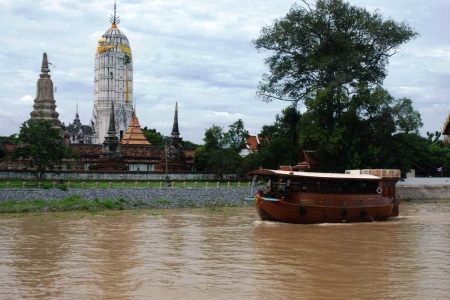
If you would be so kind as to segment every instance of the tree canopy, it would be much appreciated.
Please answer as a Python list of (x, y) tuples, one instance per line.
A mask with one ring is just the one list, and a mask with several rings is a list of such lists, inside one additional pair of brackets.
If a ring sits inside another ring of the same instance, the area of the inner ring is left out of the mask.
[[(166, 144), (166, 140), (168, 137), (163, 135), (155, 129), (149, 129), (145, 126), (142, 130), (142, 131), (145, 137), (150, 143), (153, 146), (165, 146)], [(192, 142), (188, 141), (183, 141), (184, 147), (186, 148), (190, 147), (194, 148), (199, 146), (198, 145)]]
[[(396, 147), (407, 147), (400, 144), (407, 143), (408, 139), (396, 139), (395, 135), (402, 133), (406, 134), (417, 134), (419, 129), (422, 125), (420, 114), (413, 109), (411, 100), (407, 98), (396, 99), (379, 85), (372, 89), (361, 88), (350, 97), (344, 92), (335, 92), (335, 101), (331, 106), (328, 102), (328, 90), (321, 90), (316, 97), (305, 101), (306, 110), (299, 123), (299, 142), (307, 149), (315, 150), (317, 158), (321, 161), (322, 167), (329, 171), (341, 171), (347, 169), (372, 168), (383, 168), (389, 166), (395, 169), (395, 166), (389, 163), (392, 159), (391, 155), (393, 151), (397, 151)], [(403, 162), (398, 164), (405, 165)]]
[(142, 130), (143, 133), (145, 137), (150, 143), (153, 146), (165, 146), (165, 141), (167, 137), (166, 137), (159, 132), (154, 129), (149, 129), (146, 127), (145, 126)]
[[(419, 112), (413, 109), (411, 98), (394, 98), (381, 86), (387, 74), (388, 59), (398, 52), (400, 46), (419, 35), (408, 24), (384, 18), (378, 10), (372, 13), (361, 7), (353, 6), (341, 0), (317, 0), (313, 6), (304, 1), (302, 5), (294, 4), (287, 15), (262, 28), (260, 36), (252, 42), (258, 51), (268, 50), (271, 54), (264, 60), (270, 71), (263, 75), (257, 94), (265, 101), (280, 100), (292, 102), (292, 107), (277, 118), (276, 123), (271, 127), (263, 127), (263, 134), (286, 139), (298, 137), (297, 143), (288, 143), (297, 148), (314, 150), (323, 171), (340, 171), (352, 168), (380, 168), (392, 166), (392, 153), (399, 153), (396, 159), (403, 161), (397, 163), (406, 171), (406, 165), (402, 157), (410, 157), (410, 153), (400, 154), (397, 148), (407, 143), (416, 145), (415, 140), (404, 136), (409, 134), (416, 135), (422, 124)], [(301, 114), (296, 109), (301, 102), (307, 110)], [(280, 125), (288, 125), (289, 133)]]
[(229, 126), (229, 130), (225, 133), (221, 126), (214, 125), (206, 130), (204, 140), (205, 144), (196, 149), (194, 156), (194, 161), (197, 171), (212, 171), (221, 179), (223, 178), (223, 174), (228, 172), (233, 173), (238, 173), (240, 164), (243, 158), (239, 156), (240, 147), (244, 141), (242, 140), (249, 134), (244, 128), (244, 122), (240, 119)]
[(228, 126), (229, 130), (225, 132), (223, 137), (226, 147), (231, 149), (236, 152), (239, 152), (241, 148), (244, 144), (246, 142), (245, 140), (249, 135), (248, 131), (246, 130), (245, 130), (243, 121), (241, 119), (237, 119), (239, 120)]
[(291, 105), (282, 110), (281, 114), (277, 114), (275, 117), (275, 122), (271, 125), (263, 125), (260, 136), (261, 136), (261, 142), (264, 146), (270, 141), (279, 138), (284, 138), (288, 140), (290, 145), (294, 147), (298, 147), (298, 125), (300, 121), (301, 114), (296, 105)]
[[(321, 90), (337, 91), (335, 87), (341, 88), (350, 95), (361, 83), (370, 86), (381, 85), (387, 74), (386, 68), (390, 57), (399, 51), (400, 46), (418, 35), (406, 22), (399, 23), (389, 19), (384, 19), (380, 12), (376, 11), (372, 13), (361, 7), (352, 6), (348, 3), (341, 0), (317, 0), (314, 8), (305, 3), (301, 5), (294, 4), (285, 17), (275, 20), (273, 24), (263, 27), (259, 38), (252, 41), (258, 51), (268, 50), (273, 53), (264, 61), (271, 72), (263, 75), (257, 93), (264, 101), (269, 102), (275, 99), (297, 103), (313, 96)], [(329, 100), (333, 99), (334, 93), (329, 93)]]
[(60, 128), (54, 126), (53, 121), (43, 120), (32, 120), (30, 119), (22, 124), (19, 135), (17, 140), (19, 143), (18, 147), (13, 151), (12, 156), (13, 159), (18, 159), (22, 158), (27, 162), (29, 167), (36, 169), (36, 179), (41, 180), (47, 168), (51, 168), (55, 166), (61, 166), (63, 158), (75, 158), (76, 155), (71, 148), (64, 146), (62, 132)]

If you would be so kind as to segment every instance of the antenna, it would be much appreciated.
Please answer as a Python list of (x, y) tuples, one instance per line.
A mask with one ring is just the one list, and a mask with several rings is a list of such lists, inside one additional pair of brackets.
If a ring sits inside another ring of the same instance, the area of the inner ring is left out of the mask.
[(120, 17), (118, 16), (116, 16), (116, 0), (114, 2), (114, 15), (110, 17), (110, 22), (113, 24), (111, 25), (116, 25), (120, 23)]

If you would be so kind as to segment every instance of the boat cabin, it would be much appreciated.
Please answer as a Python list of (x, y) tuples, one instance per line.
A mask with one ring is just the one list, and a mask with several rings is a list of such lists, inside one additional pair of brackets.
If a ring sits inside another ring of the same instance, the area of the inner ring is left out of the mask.
[(254, 175), (252, 189), (252, 193), (258, 191), (263, 196), (280, 199), (287, 201), (290, 195), (294, 194), (307, 196), (309, 193), (311, 197), (313, 194), (354, 195), (381, 195), (385, 197), (395, 197), (395, 184), (400, 178), (400, 170), (388, 170), (384, 169), (370, 170), (348, 170), (345, 174), (329, 173), (300, 172), (276, 170), (267, 170), (263, 169), (250, 172), (249, 175)]

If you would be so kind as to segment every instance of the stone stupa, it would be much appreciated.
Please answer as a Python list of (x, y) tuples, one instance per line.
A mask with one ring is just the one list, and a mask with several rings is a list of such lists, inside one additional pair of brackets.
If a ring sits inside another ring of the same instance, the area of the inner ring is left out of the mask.
[(56, 102), (54, 98), (54, 92), (53, 83), (48, 73), (50, 72), (47, 54), (43, 52), (43, 57), (40, 77), (37, 82), (37, 95), (34, 101), (33, 110), (30, 114), (32, 120), (49, 120), (53, 122), (56, 127), (60, 127), (61, 123), (58, 118), (59, 115), (56, 111)]

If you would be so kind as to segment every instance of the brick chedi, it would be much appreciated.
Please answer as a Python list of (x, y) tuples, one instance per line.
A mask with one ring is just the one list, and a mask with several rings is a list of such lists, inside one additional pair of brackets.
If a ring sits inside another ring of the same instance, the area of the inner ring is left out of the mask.
[(165, 157), (162, 157), (159, 165), (157, 165), (155, 169), (160, 172), (165, 171), (166, 166), (168, 172), (185, 172), (189, 170), (189, 167), (186, 163), (186, 159), (184, 147), (184, 144), (180, 135), (178, 121), (178, 107), (176, 102), (173, 128), (170, 136), (167, 140), (166, 153)]
[(56, 111), (56, 102), (54, 98), (54, 94), (53, 83), (50, 78), (49, 71), (50, 73), (48, 60), (46, 52), (44, 53), (43, 56), (41, 71), (40, 77), (37, 82), (37, 95), (34, 101), (33, 110), (30, 114), (32, 119), (49, 120), (54, 122), (55, 126), (60, 126), (60, 122), (58, 118), (59, 115)]
[(120, 143), (117, 134), (115, 121), (114, 108), (114, 104), (115, 103), (111, 102), (111, 107), (110, 114), (108, 131), (103, 143), (102, 152), (97, 164), (94, 165), (94, 169), (109, 170), (127, 170), (127, 165), (123, 161), (122, 156), (120, 150)]
[(111, 107), (109, 125), (108, 131), (103, 143), (102, 153), (101, 157), (106, 158), (117, 158), (121, 157), (120, 150), (120, 143), (117, 134), (115, 122), (114, 105), (113, 101), (112, 103), (111, 101)]

